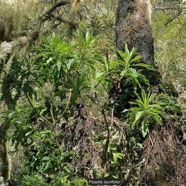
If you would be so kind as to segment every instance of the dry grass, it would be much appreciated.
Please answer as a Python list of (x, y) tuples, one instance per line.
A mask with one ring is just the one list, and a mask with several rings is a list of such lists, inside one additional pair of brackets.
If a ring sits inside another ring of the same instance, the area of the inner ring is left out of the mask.
[(25, 21), (25, 19), (29, 17), (32, 13), (34, 9), (36, 4), (37, 4), (37, 0), (0, 0), (0, 17), (5, 20), (5, 25), (10, 23), (11, 19), (13, 23), (13, 31), (16, 32), (20, 30), (23, 22)]

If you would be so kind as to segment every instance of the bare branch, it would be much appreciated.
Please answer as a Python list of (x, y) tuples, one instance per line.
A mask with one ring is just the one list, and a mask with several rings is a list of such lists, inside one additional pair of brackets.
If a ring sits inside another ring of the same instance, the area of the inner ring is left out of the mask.
[(21, 37), (18, 39), (14, 41), (9, 42), (5, 42), (7, 41), (1, 43), (0, 46), (0, 75), (1, 75), (4, 65), (7, 63), (10, 58), (13, 51), (13, 48), (16, 47), (20, 46), (20, 47), (32, 42), (38, 38), (39, 34), (40, 33), (36, 30), (32, 31), (30, 33), (27, 37)]
[(176, 14), (172, 16), (172, 17), (168, 19), (166, 23), (163, 25), (167, 26), (169, 24), (179, 16), (182, 12), (181, 10)]
[(109, 124), (106, 117), (105, 111), (103, 108), (102, 112), (104, 120), (106, 124), (107, 133), (107, 137), (106, 141), (105, 148), (103, 151), (103, 164), (104, 166), (107, 160), (107, 153), (110, 141), (110, 135)]
[(27, 94), (25, 92), (25, 95), (32, 108), (35, 110), (33, 111), (37, 111), (36, 112), (42, 120), (43, 120), (50, 125), (53, 126), (53, 124), (40, 114), (34, 106), (31, 100)]
[(51, 15), (57, 8), (71, 3), (70, 2), (69, 0), (65, 0), (57, 3), (47, 11), (44, 15), (40, 17), (38, 21), (39, 29), (40, 29), (42, 24), (47, 20), (51, 18)]
[(179, 7), (162, 7), (156, 6), (152, 9), (155, 10), (164, 10), (162, 11), (167, 10), (179, 10), (181, 8)]
[(60, 117), (54, 124), (55, 125), (59, 122), (66, 112), (69, 106), (71, 97), (72, 94), (71, 89), (70, 89), (68, 98), (66, 106), (63, 112)]

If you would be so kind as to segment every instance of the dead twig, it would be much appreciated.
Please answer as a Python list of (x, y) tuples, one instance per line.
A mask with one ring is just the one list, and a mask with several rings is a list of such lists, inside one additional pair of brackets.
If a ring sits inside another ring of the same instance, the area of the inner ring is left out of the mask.
[(35, 112), (36, 110), (36, 112), (42, 120), (49, 124), (49, 125), (53, 126), (53, 124), (40, 114), (35, 107), (32, 102), (28, 95), (23, 91), (29, 103), (34, 110)]

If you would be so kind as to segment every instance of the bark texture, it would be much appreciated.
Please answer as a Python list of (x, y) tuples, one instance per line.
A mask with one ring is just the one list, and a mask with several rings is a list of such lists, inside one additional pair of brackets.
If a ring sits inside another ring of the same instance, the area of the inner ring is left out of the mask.
[(1, 185), (6, 184), (4, 185), (8, 185), (10, 178), (11, 168), (10, 159), (9, 157), (7, 143), (6, 134), (7, 128), (6, 130), (7, 125), (8, 124), (5, 123), (1, 124), (0, 131), (0, 136), (1, 134), (0, 141), (0, 156), (2, 163), (2, 171), (1, 175), (2, 177), (0, 178), (4, 179), (0, 182)]
[(149, 64), (154, 65), (154, 49), (152, 33), (151, 24), (150, 26), (151, 18), (151, 7), (150, 0), (119, 0), (117, 12), (116, 17), (116, 45), (119, 50), (123, 50), (125, 44), (128, 44), (129, 50), (133, 47), (137, 48), (137, 51), (142, 57), (143, 62)]
[[(5, 118), (5, 121), (1, 124), (0, 125), (0, 156), (2, 164), (2, 170), (1, 175), (3, 179), (3, 183), (5, 186), (9, 186), (11, 170), (11, 166), (9, 154), (8, 149), (7, 136), (7, 132), (9, 128), (9, 124), (7, 122)], [(4, 79), (3, 85), (2, 87), (2, 91), (3, 95), (7, 95), (4, 97), (5, 103), (6, 105), (8, 110), (15, 110), (15, 107), (10, 90), (11, 90), (11, 82), (12, 82), (9, 74), (7, 74), (7, 75)]]

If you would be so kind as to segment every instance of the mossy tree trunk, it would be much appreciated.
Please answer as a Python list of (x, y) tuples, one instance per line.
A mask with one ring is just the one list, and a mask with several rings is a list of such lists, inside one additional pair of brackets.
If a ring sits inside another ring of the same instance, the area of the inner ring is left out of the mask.
[(116, 45), (118, 49), (123, 50), (125, 44), (128, 44), (130, 51), (133, 47), (137, 48), (137, 51), (142, 57), (143, 62), (146, 63), (154, 65), (154, 50), (152, 32), (151, 25), (151, 7), (150, 0), (119, 0), (118, 7), (116, 15)]
[(3, 179), (3, 184), (8, 185), (10, 179), (11, 167), (10, 160), (8, 152), (8, 148), (6, 136), (7, 131), (6, 127), (7, 129), (7, 124), (5, 123), (3, 123), (0, 128), (0, 156), (2, 164), (1, 173), (1, 175)]
[[(9, 130), (9, 125), (6, 120), (6, 117), (5, 120), (1, 125), (0, 128), (0, 156), (2, 164), (2, 170), (1, 175), (3, 179), (3, 181), (5, 185), (9, 185), (11, 170), (11, 164), (8, 149), (7, 134), (8, 128)], [(11, 111), (15, 110), (15, 107), (10, 90), (11, 86), (11, 80), (10, 75), (6, 75), (4, 78), (2, 89), (2, 93), (4, 98), (4, 101), (6, 105), (8, 110)]]

